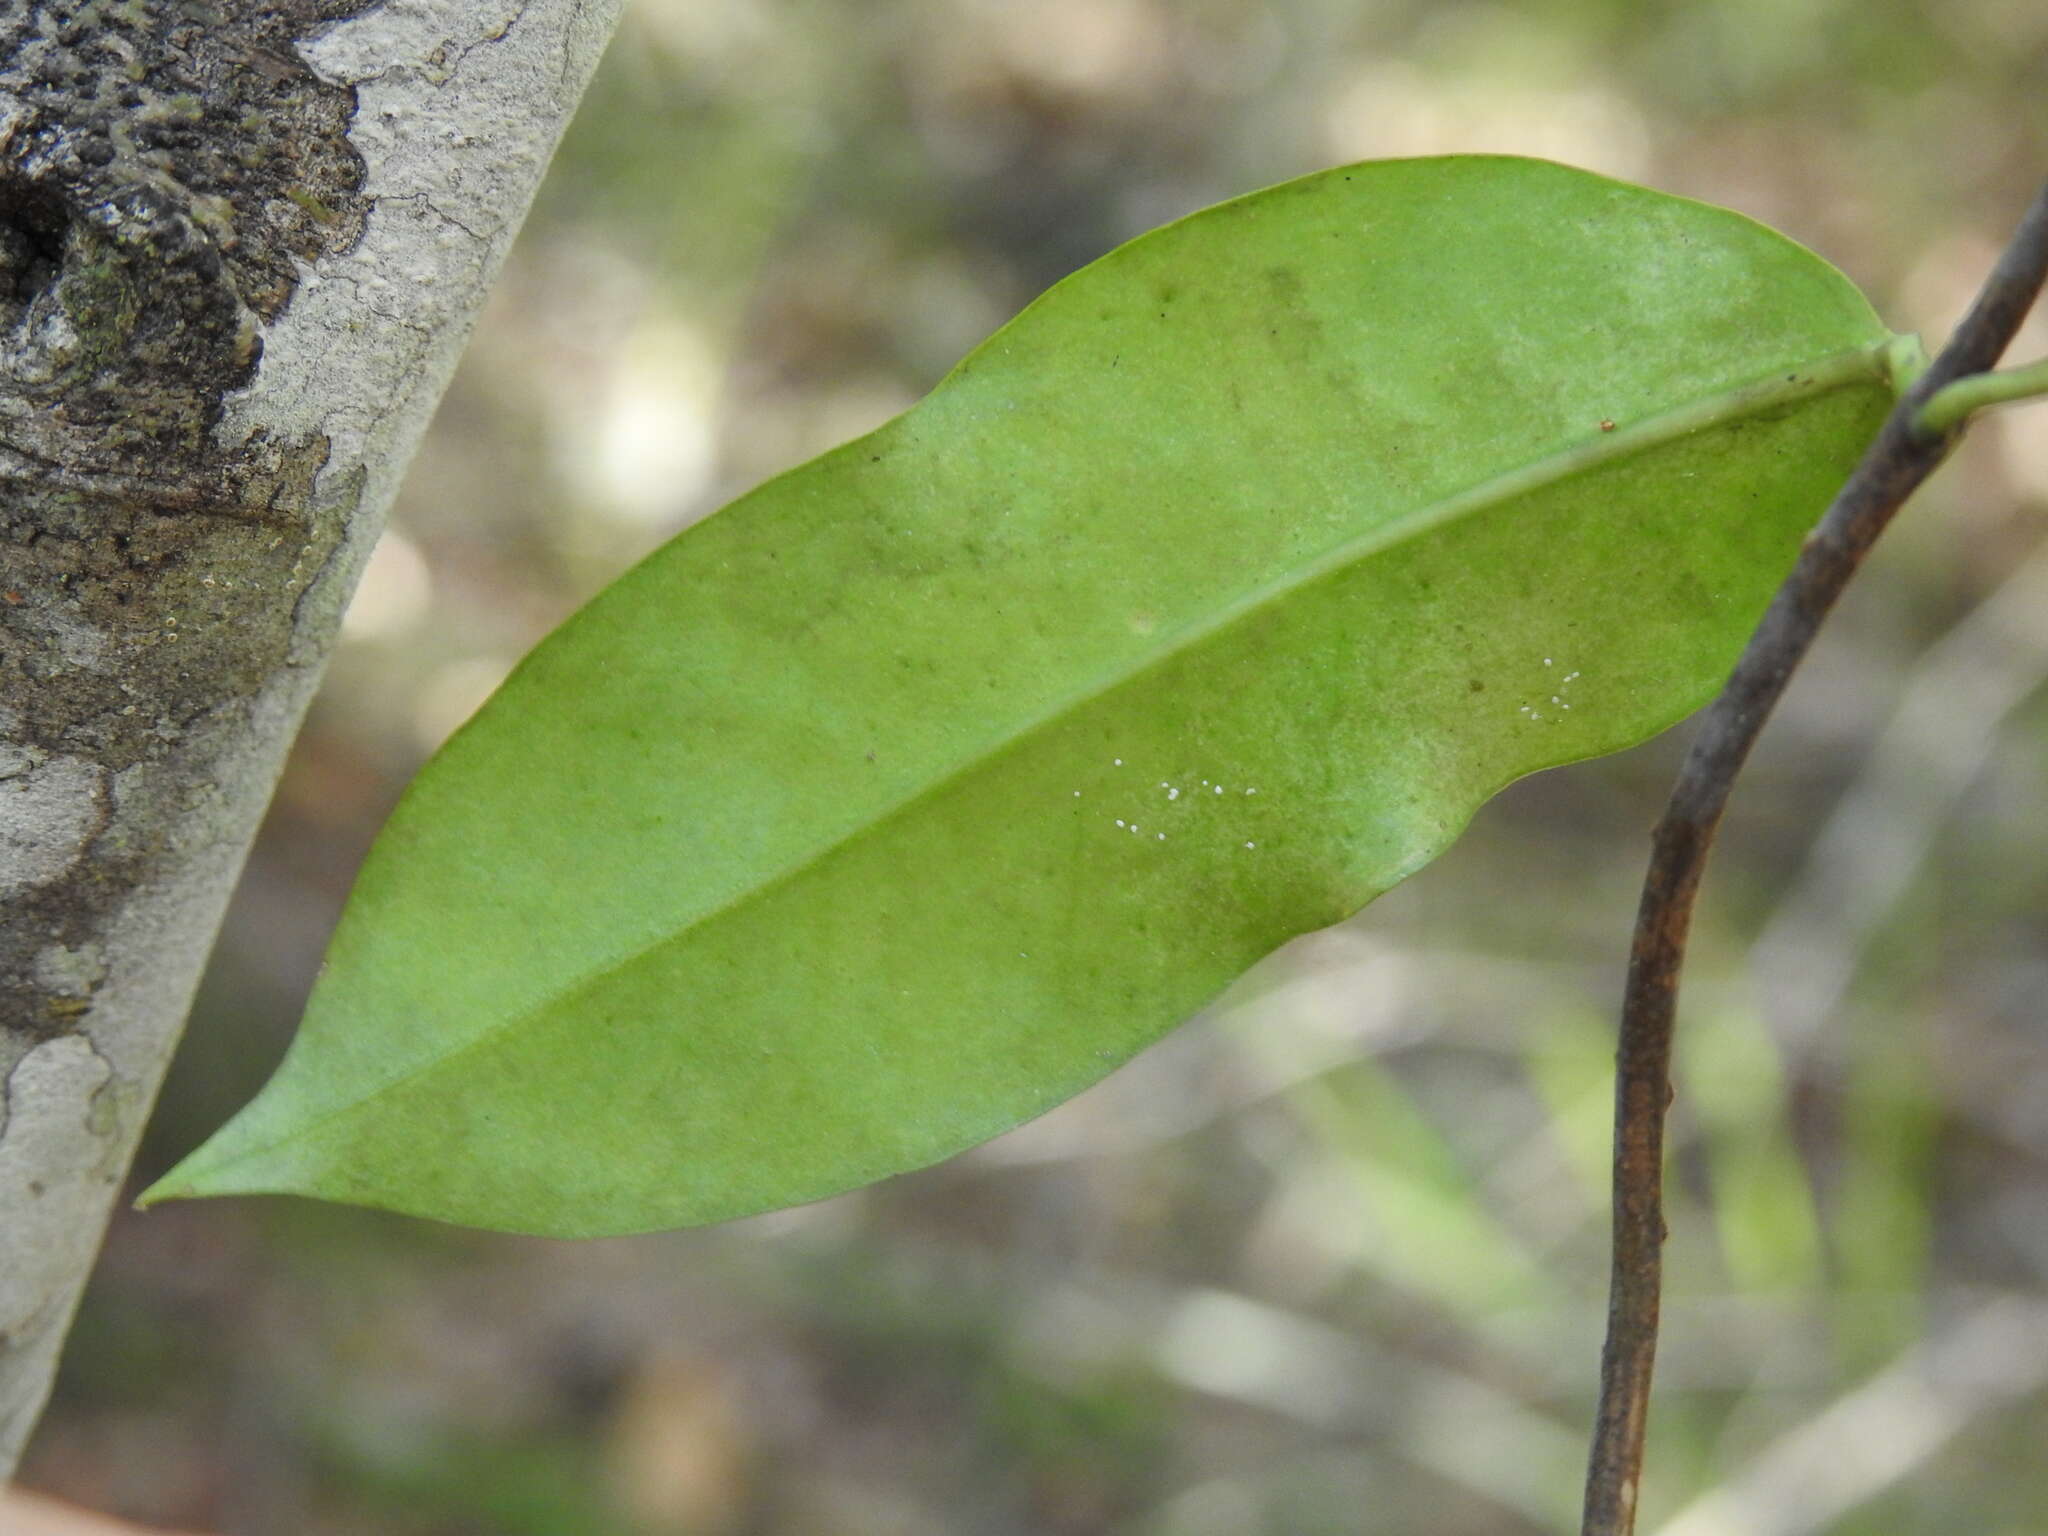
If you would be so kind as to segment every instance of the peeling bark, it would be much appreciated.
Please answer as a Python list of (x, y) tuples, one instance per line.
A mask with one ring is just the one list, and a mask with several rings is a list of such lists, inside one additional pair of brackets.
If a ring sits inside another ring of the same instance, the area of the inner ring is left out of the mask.
[(0, 0), (0, 1477), (5, 1477), (41, 1408), (62, 1339), (249, 842), (398, 479), (615, 18), (620, 0)]

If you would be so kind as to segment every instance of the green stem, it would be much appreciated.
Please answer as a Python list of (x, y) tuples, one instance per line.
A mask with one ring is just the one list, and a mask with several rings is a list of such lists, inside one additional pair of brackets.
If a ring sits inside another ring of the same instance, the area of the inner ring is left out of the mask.
[(1923, 436), (1943, 437), (1976, 411), (1992, 405), (2048, 396), (2048, 358), (2019, 368), (1971, 375), (1957, 380), (1937, 390), (1923, 406), (1914, 424)]

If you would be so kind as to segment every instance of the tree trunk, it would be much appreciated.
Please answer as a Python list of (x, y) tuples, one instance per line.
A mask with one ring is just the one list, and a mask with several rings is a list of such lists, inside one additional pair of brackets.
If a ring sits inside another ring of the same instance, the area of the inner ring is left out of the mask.
[(60, 1345), (239, 868), (392, 493), (619, 10), (610, 0), (0, 0), (0, 1086), (0, 1480), (7, 1475), (45, 1399)]

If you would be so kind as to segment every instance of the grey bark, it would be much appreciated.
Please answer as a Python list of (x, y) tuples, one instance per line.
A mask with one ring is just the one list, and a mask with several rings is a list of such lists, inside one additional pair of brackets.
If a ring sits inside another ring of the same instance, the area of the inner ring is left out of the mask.
[(248, 845), (397, 482), (614, 21), (621, 0), (0, 0), (0, 1481), (7, 1476), (45, 1400), (60, 1346)]

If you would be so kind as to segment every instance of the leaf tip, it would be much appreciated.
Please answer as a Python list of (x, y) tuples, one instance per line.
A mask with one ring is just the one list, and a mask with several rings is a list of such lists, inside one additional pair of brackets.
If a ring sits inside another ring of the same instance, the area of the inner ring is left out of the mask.
[(145, 1188), (132, 1201), (131, 1208), (136, 1211), (145, 1211), (164, 1200), (185, 1198), (188, 1192), (180, 1188), (176, 1179), (170, 1175), (166, 1175)]
[(216, 1132), (145, 1189), (133, 1200), (135, 1210), (146, 1210), (161, 1202), (276, 1191), (276, 1181), (263, 1177), (262, 1148), (247, 1146), (238, 1117)]
[(214, 1187), (207, 1178), (203, 1166), (195, 1171), (192, 1165), (199, 1155), (195, 1153), (175, 1166), (167, 1173), (141, 1191), (133, 1200), (133, 1209), (143, 1211), (165, 1201), (203, 1198), (214, 1195), (239, 1192), (231, 1187)]

